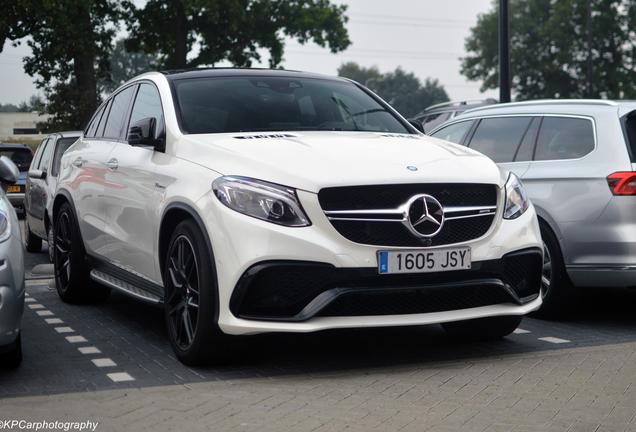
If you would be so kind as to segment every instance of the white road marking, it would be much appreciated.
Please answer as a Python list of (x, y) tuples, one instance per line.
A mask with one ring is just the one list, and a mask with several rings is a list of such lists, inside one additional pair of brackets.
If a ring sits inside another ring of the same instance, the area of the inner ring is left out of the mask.
[(59, 318), (46, 318), (45, 321), (48, 324), (62, 324), (63, 322), (64, 321)]
[(90, 346), (86, 347), (80, 347), (78, 348), (79, 352), (85, 355), (92, 354), (100, 354), (101, 352), (97, 347), (93, 346)]
[(31, 297), (26, 297), (25, 300), (26, 303), (32, 303), (36, 302), (36, 299)]
[(135, 380), (132, 376), (127, 373), (123, 372), (119, 372), (115, 373), (111, 373), (107, 374), (108, 378), (109, 378), (114, 382), (120, 382), (133, 381)]
[(541, 338), (537, 338), (540, 340), (551, 343), (558, 344), (568, 343), (572, 342), (569, 340), (553, 337), (543, 337)]
[(26, 298), (27, 297), (30, 297), (30, 294), (29, 293), (25, 293)]
[(532, 333), (529, 331), (524, 329), (518, 328), (513, 331), (514, 334), (525, 334)]
[(45, 309), (44, 305), (40, 304), (29, 304), (28, 307), (33, 310), (38, 309)]
[(53, 312), (52, 312), (48, 310), (41, 310), (36, 312), (39, 316), (52, 316), (54, 315)]
[(72, 333), (75, 331), (70, 327), (57, 327), (55, 328), (56, 332), (57, 332), (61, 334), (64, 333)]
[(102, 368), (103, 367), (113, 367), (118, 365), (111, 359), (109, 358), (100, 358), (98, 359), (94, 359), (90, 360), (95, 364), (95, 366)]
[(68, 336), (67, 335), (66, 340), (71, 343), (76, 343), (87, 342), (87, 339), (84, 337), (80, 335), (75, 335), (77, 336)]

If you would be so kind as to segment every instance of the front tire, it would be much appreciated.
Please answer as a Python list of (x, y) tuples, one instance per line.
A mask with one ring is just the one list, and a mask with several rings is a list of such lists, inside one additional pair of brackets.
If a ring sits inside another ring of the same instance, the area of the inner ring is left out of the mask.
[(24, 231), (25, 247), (28, 252), (34, 253), (41, 252), (42, 246), (42, 239), (37, 236), (31, 232), (28, 222), (28, 218), (24, 217)]
[(63, 301), (69, 303), (77, 303), (103, 301), (108, 297), (110, 290), (105, 287), (90, 283), (89, 270), (86, 260), (86, 253), (73, 210), (68, 203), (63, 203), (59, 209), (54, 226), (55, 247), (53, 255), (56, 287), (58, 294)]
[(165, 291), (164, 304), (164, 314), (171, 344), (176, 356), (182, 363), (193, 366), (227, 361), (227, 337), (221, 332), (216, 321), (217, 299), (217, 287), (214, 261), (198, 227), (193, 221), (187, 220), (180, 223), (175, 229), (171, 237), (165, 258), (163, 275)]
[(446, 323), (442, 324), (445, 331), (451, 336), (462, 340), (479, 341), (483, 341), (500, 339), (512, 333), (519, 325), (524, 317), (521, 316), (500, 316)]

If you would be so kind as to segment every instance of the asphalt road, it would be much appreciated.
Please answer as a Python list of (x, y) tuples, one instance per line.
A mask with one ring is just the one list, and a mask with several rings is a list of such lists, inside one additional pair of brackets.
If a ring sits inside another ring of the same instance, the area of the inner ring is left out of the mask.
[[(526, 318), (516, 333), (500, 341), (485, 343), (461, 343), (450, 340), (439, 326), (408, 328), (334, 331), (303, 335), (266, 335), (238, 338), (231, 348), (236, 354), (234, 363), (220, 367), (189, 368), (179, 363), (173, 355), (167, 340), (161, 309), (140, 303), (115, 293), (102, 305), (69, 305), (60, 301), (50, 280), (38, 279), (27, 282), (28, 297), (23, 324), (24, 363), (17, 371), (0, 371), (0, 420), (7, 402), (16, 397), (40, 398), (55, 395), (77, 399), (77, 395), (95, 395), (104, 391), (127, 396), (132, 389), (147, 391), (154, 397), (170, 389), (205, 389), (205, 401), (216, 400), (215, 386), (229, 386), (241, 382), (241, 392), (267, 391), (279, 396), (294, 394), (301, 387), (310, 393), (318, 379), (331, 393), (349, 385), (349, 393), (357, 394), (372, 383), (388, 380), (395, 391), (408, 389), (430, 371), (455, 371), (442, 382), (420, 382), (425, 394), (441, 392), (463, 411), (466, 402), (444, 392), (461, 377), (473, 383), (484, 379), (484, 368), (470, 365), (484, 365), (489, 370), (500, 370), (501, 375), (491, 377), (500, 396), (515, 397), (520, 401), (533, 401), (538, 406), (549, 405), (559, 384), (569, 383), (573, 398), (578, 394), (589, 394), (599, 388), (593, 378), (600, 371), (598, 363), (610, 364), (612, 360), (636, 354), (636, 293), (632, 291), (601, 289), (587, 291), (573, 314), (560, 322)], [(626, 400), (632, 381), (636, 385), (636, 370), (613, 367), (611, 378), (627, 386), (623, 392), (607, 396), (611, 406), (601, 419), (586, 419), (594, 426), (607, 426), (616, 408), (636, 410), (635, 398)], [(557, 387), (532, 393), (515, 391), (515, 386), (537, 363), (551, 364), (549, 369), (540, 368), (542, 382), (551, 378)], [(233, 399), (211, 416), (227, 425), (241, 429), (238, 417), (233, 418), (226, 411), (239, 401)], [(585, 430), (572, 426), (580, 423), (580, 413), (559, 405), (568, 418), (554, 430)], [(483, 418), (484, 431), (498, 425), (516, 425), (515, 421), (494, 410), (491, 424)], [(343, 414), (332, 430), (354, 430), (358, 420)], [(47, 263), (47, 253), (27, 254), (29, 267)], [(636, 430), (633, 416), (621, 419), (616, 430)], [(397, 395), (386, 402), (386, 407), (399, 411), (402, 406)], [(524, 361), (533, 366), (512, 373), (510, 367)], [(263, 422), (276, 415), (276, 411), (266, 410), (260, 418)], [(281, 380), (293, 384), (293, 390), (279, 390)], [(448, 426), (444, 416), (429, 425)], [(589, 361), (597, 358), (594, 369), (586, 366)], [(264, 425), (250, 418), (246, 425)], [(104, 416), (113, 421), (122, 413)], [(581, 370), (590, 374), (584, 379), (578, 376)], [(553, 426), (551, 417), (540, 424)], [(225, 387), (223, 398), (234, 393)], [(268, 402), (254, 402), (262, 409)], [(123, 409), (121, 401), (114, 409)], [(294, 429), (283, 426), (274, 430)], [(70, 406), (66, 414), (75, 413)], [(482, 411), (493, 407), (485, 404)]]

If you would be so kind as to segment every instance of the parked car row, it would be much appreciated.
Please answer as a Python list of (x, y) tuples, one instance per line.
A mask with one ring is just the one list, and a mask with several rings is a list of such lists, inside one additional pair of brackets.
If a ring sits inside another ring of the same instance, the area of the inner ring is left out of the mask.
[(432, 138), (423, 134), (371, 91), (350, 80), (282, 70), (200, 69), (189, 71), (144, 74), (119, 87), (97, 110), (84, 131), (52, 134), (44, 140), (33, 157), (24, 191), (26, 250), (39, 252), (43, 241), (48, 241), (59, 297), (66, 302), (103, 301), (112, 289), (164, 308), (171, 345), (180, 361), (193, 365), (227, 359), (230, 336), (272, 332), (306, 332), (343, 328), (440, 324), (452, 335), (481, 339), (500, 338), (514, 331), (525, 314), (535, 311), (547, 316), (557, 316), (574, 303), (579, 285), (636, 286), (636, 103), (603, 101), (543, 101), (494, 105), (494, 100), (476, 104), (449, 104), (425, 111), (433, 115), (443, 111), (447, 122), (431, 127), (439, 117), (426, 121)]

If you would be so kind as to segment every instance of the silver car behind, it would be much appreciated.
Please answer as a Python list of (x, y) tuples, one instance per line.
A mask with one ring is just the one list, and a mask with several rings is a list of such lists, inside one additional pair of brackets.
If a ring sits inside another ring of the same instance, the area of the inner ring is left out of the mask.
[(433, 130), (430, 135), (462, 144), (486, 154), (503, 167), (517, 174), (522, 180), (539, 216), (546, 249), (546, 264), (544, 268), (544, 315), (556, 315), (573, 304), (577, 294), (576, 287), (598, 286), (609, 287), (636, 287), (636, 102), (619, 102), (603, 100), (547, 100), (493, 105), (470, 110)]

